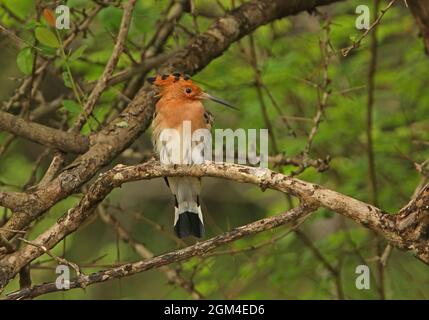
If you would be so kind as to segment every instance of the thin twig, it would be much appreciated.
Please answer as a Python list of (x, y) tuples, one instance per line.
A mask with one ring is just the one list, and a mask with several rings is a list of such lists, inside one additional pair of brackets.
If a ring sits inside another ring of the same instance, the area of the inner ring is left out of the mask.
[[(122, 225), (115, 217), (106, 211), (103, 205), (98, 206), (98, 212), (100, 217), (103, 222), (113, 227), (116, 232), (117, 236), (126, 243), (139, 255), (143, 258), (148, 259), (153, 258), (154, 254), (145, 246), (141, 243), (134, 239), (131, 235)], [(160, 268), (160, 269), (172, 283), (174, 283), (188, 291), (194, 299), (202, 299), (205, 297), (194, 288), (194, 284), (180, 275), (176, 270), (167, 266), (165, 266)]]
[(341, 51), (344, 57), (348, 56), (348, 55), (352, 50), (360, 47), (362, 41), (381, 21), (386, 12), (394, 5), (397, 0), (392, 0), (387, 6), (386, 8), (382, 10), (376, 19), (370, 26), (357, 40), (353, 42), (353, 44), (348, 47), (341, 49)]
[[(85, 287), (94, 284), (135, 274), (168, 265), (172, 263), (183, 261), (196, 256), (203, 256), (207, 253), (220, 246), (237, 240), (249, 235), (251, 235), (289, 223), (296, 221), (314, 211), (314, 207), (303, 205), (289, 211), (276, 216), (263, 219), (235, 229), (226, 233), (182, 249), (167, 253), (150, 259), (146, 259), (138, 262), (125, 264), (118, 267), (97, 272), (92, 274), (86, 275), (70, 280), (70, 289)], [(35, 286), (31, 288), (22, 290), (8, 294), (6, 299), (14, 299), (33, 298), (40, 295), (52, 292), (62, 291), (66, 289), (58, 289), (54, 283), (48, 283)]]
[(75, 270), (76, 273), (79, 278), (83, 274), (80, 269), (78, 265), (63, 258), (59, 257), (55, 255), (49, 250), (44, 246), (33, 242), (23, 238), (18, 238), (18, 240), (22, 241), (27, 244), (36, 247), (40, 249), (45, 253), (47, 254), (56, 261), (60, 264), (68, 265), (70, 267)]
[(136, 0), (129, 0), (125, 6), (119, 31), (116, 42), (111, 55), (107, 64), (102, 74), (83, 107), (83, 112), (76, 121), (73, 128), (73, 132), (79, 131), (87, 120), (87, 115), (91, 115), (93, 111), (95, 105), (97, 101), (107, 86), (107, 83), (113, 72), (116, 66), (123, 51), (126, 39), (131, 21), (132, 16), (132, 12), (136, 3)]
[(344, 293), (342, 283), (340, 268), (334, 267), (323, 255), (320, 251), (306, 235), (301, 230), (297, 229), (295, 233), (300, 240), (307, 246), (314, 255), (330, 273), (334, 277), (336, 286), (337, 297), (340, 301), (344, 299)]

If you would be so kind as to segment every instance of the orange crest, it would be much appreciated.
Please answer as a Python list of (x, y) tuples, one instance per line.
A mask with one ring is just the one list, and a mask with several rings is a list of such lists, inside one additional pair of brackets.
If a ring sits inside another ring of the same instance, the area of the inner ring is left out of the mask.
[(188, 75), (177, 73), (173, 73), (171, 74), (156, 75), (155, 77), (151, 77), (147, 79), (148, 82), (158, 87), (160, 91), (161, 96), (169, 95), (177, 97), (193, 99), (201, 93), (201, 89), (192, 81)]
[(222, 99), (208, 94), (202, 91), (200, 87), (193, 82), (188, 75), (183, 75), (179, 73), (174, 73), (170, 74), (158, 75), (157, 76), (148, 78), (147, 81), (152, 84), (156, 86), (159, 90), (159, 95), (162, 99), (169, 100), (174, 100), (177, 102), (188, 102), (198, 100), (210, 100), (220, 104), (231, 108), (236, 109), (233, 105)]

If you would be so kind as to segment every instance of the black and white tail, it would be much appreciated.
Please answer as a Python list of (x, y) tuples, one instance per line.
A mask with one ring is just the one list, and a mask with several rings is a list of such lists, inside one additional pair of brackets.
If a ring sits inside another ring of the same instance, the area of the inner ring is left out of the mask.
[(175, 197), (175, 206), (174, 231), (179, 238), (184, 238), (192, 235), (193, 236), (200, 238), (204, 236), (204, 227), (202, 214), (199, 200), (199, 196), (201, 189), (201, 182), (199, 178), (187, 177), (171, 177), (166, 179), (171, 190)]

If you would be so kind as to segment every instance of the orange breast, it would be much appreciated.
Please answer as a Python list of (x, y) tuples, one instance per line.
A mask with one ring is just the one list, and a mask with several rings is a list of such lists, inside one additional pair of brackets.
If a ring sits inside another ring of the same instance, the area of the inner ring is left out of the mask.
[(161, 133), (164, 129), (174, 129), (178, 130), (179, 134), (182, 134), (183, 121), (191, 121), (191, 133), (198, 129), (211, 127), (207, 123), (204, 117), (205, 110), (203, 105), (200, 101), (194, 100), (184, 101), (172, 100), (168, 100), (161, 98), (156, 105), (156, 114), (152, 124), (153, 131), (152, 136), (152, 141), (156, 151), (158, 152), (161, 145), (158, 140), (159, 140)]
[(167, 128), (181, 129), (182, 125), (184, 121), (190, 121), (192, 126), (192, 132), (198, 129), (203, 128), (207, 128), (207, 124), (204, 118), (205, 109), (203, 105), (200, 101), (196, 100), (185, 101), (175, 100), (168, 100), (164, 102), (162, 98), (157, 104), (156, 109), (156, 116), (155, 121), (157, 126), (159, 126), (161, 130)]

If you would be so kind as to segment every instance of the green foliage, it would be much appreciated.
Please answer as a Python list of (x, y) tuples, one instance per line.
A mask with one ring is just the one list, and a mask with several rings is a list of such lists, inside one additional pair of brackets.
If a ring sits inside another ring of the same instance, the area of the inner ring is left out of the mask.
[(12, 12), (20, 18), (23, 19), (34, 12), (34, 1), (32, 0), (2, 0), (1, 2)]
[(63, 82), (64, 80), (64, 85), (68, 88), (72, 88), (72, 81), (70, 76), (68, 72), (64, 71), (62, 74)]
[(17, 65), (20, 70), (26, 75), (30, 75), (32, 71), (33, 63), (34, 59), (33, 58), (33, 54), (31, 48), (27, 47), (26, 47), (19, 52), (17, 58)]
[(42, 27), (37, 27), (35, 30), (35, 35), (36, 39), (40, 41), (43, 44), (49, 47), (54, 48), (59, 48), (60, 44), (55, 34), (50, 30), (46, 28)]
[(108, 7), (100, 11), (99, 17), (102, 24), (109, 32), (118, 32), (116, 31), (120, 29), (119, 28), (122, 16), (122, 10), (118, 8), (112, 7)]
[(79, 114), (82, 110), (81, 106), (79, 104), (72, 100), (64, 100), (63, 103), (65, 109), (69, 112), (73, 114)]
[(72, 52), (72, 53), (69, 58), (69, 59), (71, 62), (76, 60), (80, 58), (84, 53), (88, 46), (87, 45), (83, 45), (79, 47), (79, 48)]
[[(378, 299), (376, 265), (375, 239), (372, 233), (332, 212), (321, 209), (300, 227), (328, 263), (341, 271), (339, 278), (330, 273), (313, 251), (293, 232), (284, 227), (243, 239), (219, 249), (220, 253), (170, 266), (187, 279), (192, 279), (196, 289), (208, 298), (267, 299), (337, 299), (336, 287), (341, 280), (345, 299)], [(413, 18), (405, 7), (399, 4), (386, 14), (378, 30), (378, 55), (373, 126), (373, 143), (378, 185), (378, 206), (392, 214), (406, 204), (421, 178), (414, 165), (429, 159), (429, 89), (429, 59), (426, 55)], [(332, 18), (330, 41), (335, 54), (331, 57), (328, 70), (331, 93), (309, 155), (313, 159), (331, 157), (329, 170), (322, 173), (313, 168), (306, 169), (298, 178), (319, 184), (366, 202), (372, 201), (368, 170), (368, 154), (366, 137), (369, 51), (370, 38), (366, 38), (348, 57), (341, 57), (340, 50), (359, 38), (363, 32), (355, 29), (355, 7), (359, 4), (373, 5), (372, 1), (351, 0), (336, 4), (327, 9)], [(33, 0), (0, 0), (9, 10), (25, 21), (22, 25), (0, 9), (0, 22), (14, 30), (26, 42), (20, 49), (1, 47), (0, 54), (2, 73), (0, 91), (2, 101), (7, 101), (15, 88), (12, 79), (31, 74), (35, 50), (39, 56), (53, 60), (43, 79), (42, 89), (47, 104), (62, 95), (60, 110), (39, 121), (48, 125), (71, 126), (82, 111), (82, 104), (110, 58), (122, 16), (122, 8), (104, 7), (91, 24), (90, 31), (80, 35), (61, 53), (61, 43), (73, 32), (65, 30), (57, 33), (42, 22), (35, 22)], [(320, 40), (325, 36), (318, 17), (305, 13), (261, 27), (253, 34), (261, 79), (279, 108), (280, 113), (264, 88), (263, 97), (280, 151), (287, 156), (299, 155), (304, 149), (319, 106), (319, 87), (323, 80)], [(215, 116), (214, 128), (266, 128), (255, 86), (255, 71), (249, 60), (250, 38), (244, 37), (192, 78), (205, 90), (227, 100), (241, 109), (238, 113), (208, 102), (207, 107)], [(173, 198), (161, 180), (128, 183), (107, 198), (108, 212), (114, 215), (136, 240), (142, 243), (156, 255), (194, 243), (192, 238), (181, 244), (172, 240)], [(247, 223), (284, 212), (289, 208), (289, 200), (278, 192), (207, 177), (201, 198), (208, 238)], [(142, 259), (128, 244), (117, 240), (116, 232), (98, 219), (96, 211), (83, 227), (53, 249), (54, 253), (81, 264), (102, 266)], [(56, 293), (41, 297), (50, 299), (167, 298), (189, 299), (190, 295), (179, 286), (171, 285), (161, 270), (155, 270), (131, 277), (65, 293)], [(387, 266), (385, 277), (387, 299), (427, 299), (429, 295), (427, 267), (408, 254), (394, 250)], [(157, 31), (157, 22), (171, 1), (148, 0), (137, 2), (126, 43), (127, 53), (122, 55), (115, 73), (135, 65), (129, 55), (139, 62), (143, 50)], [(0, 167), (1, 190), (22, 191), (34, 169), (34, 165), (43, 149), (31, 142), (16, 138), (1, 156)], [(108, 88), (102, 95), (81, 133), (87, 135), (129, 103), (123, 92), (128, 80)], [(29, 238), (34, 238), (53, 224), (82, 197), (76, 194), (56, 204), (34, 227)], [(163, 48), (166, 53), (176, 50), (187, 44), (191, 37), (184, 29), (195, 32), (195, 20), (186, 12)], [(357, 290), (355, 269), (364, 258), (373, 271), (371, 290)], [(66, 5), (79, 10), (72, 14), (73, 23), (81, 18), (81, 10), (88, 12), (94, 5), (92, 1), (68, 0)], [(34, 268), (32, 279), (34, 284), (55, 280), (54, 272)], [(144, 135), (130, 147), (144, 152), (151, 148), (149, 133)], [(39, 182), (52, 160), (49, 154), (34, 172)], [(222, 12), (209, 1), (194, 1), (197, 9)], [(200, 16), (196, 20), (203, 33), (213, 20)], [(132, 164), (137, 160), (119, 157), (111, 165), (119, 163)], [(45, 254), (35, 262), (55, 266)], [(275, 169), (288, 174), (297, 169), (294, 165)], [(113, 122), (120, 128), (130, 126), (126, 118)], [(17, 279), (7, 287), (7, 292), (17, 289), (19, 285)], [(0, 139), (2, 146), (10, 136), (1, 132)], [(102, 267), (87, 267), (85, 273), (97, 271)], [(231, 0), (221, 0), (224, 7), (231, 8)], [(29, 111), (41, 102), (36, 96)], [(287, 130), (284, 119), (288, 121), (294, 135)], [(16, 104), (10, 111), (19, 114)], [(31, 48), (37, 40), (37, 49)]]

